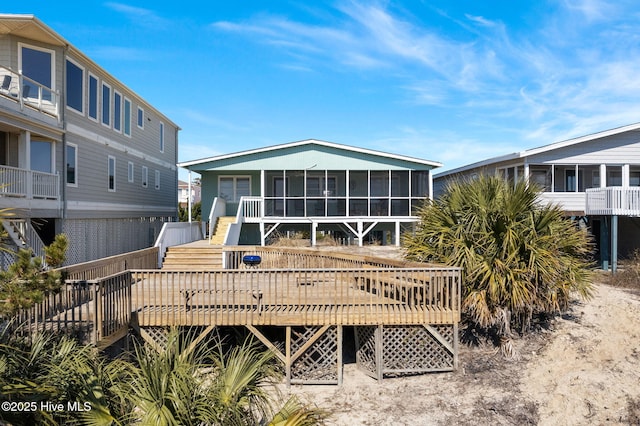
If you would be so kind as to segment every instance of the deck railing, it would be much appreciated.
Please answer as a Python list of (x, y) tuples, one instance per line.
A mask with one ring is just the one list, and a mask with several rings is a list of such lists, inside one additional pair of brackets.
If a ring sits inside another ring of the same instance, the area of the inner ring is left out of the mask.
[(586, 204), (585, 213), (588, 215), (611, 215), (640, 216), (640, 187), (607, 187), (605, 188), (592, 188), (586, 190)]
[[(52, 89), (5, 66), (0, 65), (0, 95), (15, 101), (20, 105), (20, 109), (24, 109), (25, 105), (57, 118), (60, 122), (60, 97), (59, 92)], [(7, 87), (3, 87), (6, 80)]]
[(96, 260), (72, 265), (59, 268), (54, 271), (62, 273), (65, 279), (74, 281), (89, 280), (93, 280), (104, 277), (123, 272), (129, 269), (152, 269), (157, 268), (158, 251), (158, 247), (152, 247)]
[(389, 324), (451, 324), (459, 322), (460, 308), (460, 271), (456, 268), (359, 268), (355, 269), (314, 269), (224, 270), (208, 272), (133, 271), (132, 305), (140, 326), (197, 325), (364, 325)]
[(63, 331), (74, 330), (84, 335), (86, 341), (93, 343), (107, 346), (126, 334), (130, 323), (132, 309), (131, 304), (131, 275), (130, 271), (126, 271), (96, 280), (69, 280), (57, 291), (48, 293), (41, 302), (28, 309), (21, 311), (16, 318), (17, 323), (30, 332), (41, 331)]
[(243, 255), (258, 255), (262, 258), (259, 267), (263, 269), (284, 268), (355, 268), (367, 266), (387, 268), (398, 267), (420, 267), (431, 266), (438, 267), (442, 265), (426, 265), (422, 263), (368, 256), (358, 255), (336, 251), (322, 250), (310, 248), (291, 248), (272, 246), (223, 246), (223, 264), (226, 269), (241, 269), (245, 268), (242, 262)]
[(55, 174), (36, 171), (13, 167), (2, 165), (0, 168), (0, 195), (23, 197), (30, 199), (36, 198), (41, 199), (59, 199), (59, 176)]

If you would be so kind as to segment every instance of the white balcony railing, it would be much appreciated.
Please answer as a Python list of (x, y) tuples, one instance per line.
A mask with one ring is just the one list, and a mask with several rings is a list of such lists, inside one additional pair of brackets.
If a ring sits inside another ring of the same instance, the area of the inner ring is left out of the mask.
[(60, 196), (59, 176), (55, 174), (41, 172), (6, 166), (0, 166), (0, 196), (7, 196), (24, 197), (30, 199), (49, 199), (58, 200)]
[(245, 196), (241, 198), (242, 215), (245, 221), (250, 222), (253, 220), (263, 218), (264, 216), (264, 199), (261, 197), (257, 197)]
[(586, 190), (586, 204), (585, 213), (588, 215), (610, 215), (633, 216), (640, 216), (640, 187), (608, 187), (604, 188), (592, 188)]
[(57, 118), (60, 122), (60, 107), (59, 103), (60, 99), (59, 93), (5, 66), (0, 65), (0, 96), (14, 100), (23, 110), (25, 105)]

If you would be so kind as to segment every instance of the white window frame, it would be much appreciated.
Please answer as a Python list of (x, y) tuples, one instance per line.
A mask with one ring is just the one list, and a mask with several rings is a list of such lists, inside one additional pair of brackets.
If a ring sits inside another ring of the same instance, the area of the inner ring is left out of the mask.
[[(70, 184), (67, 180), (67, 166), (65, 163), (64, 177), (65, 175), (65, 182), (68, 187), (78, 187), (78, 145), (73, 143), (68, 142), (66, 143), (67, 147), (73, 147), (75, 151), (75, 157), (74, 172), (75, 182)], [(68, 161), (68, 157), (65, 152), (65, 156), (67, 162)]]
[(19, 73), (24, 74), (22, 62), (22, 51), (23, 47), (33, 50), (50, 53), (51, 57), (51, 62), (50, 66), (51, 72), (51, 85), (50, 89), (52, 94), (55, 93), (56, 87), (56, 70), (55, 63), (56, 65), (55, 54), (56, 52), (53, 50), (40, 47), (32, 45), (26, 43), (18, 42), (18, 53)]
[[(111, 109), (112, 102), (112, 98), (113, 88), (107, 83), (103, 81), (100, 87), (101, 103), (100, 101), (101, 107), (100, 121), (102, 125), (108, 128), (111, 128), (113, 120), (112, 119), (112, 107)], [(104, 118), (105, 120), (105, 114), (104, 107), (106, 104), (109, 109), (108, 112), (108, 123), (105, 123)], [(105, 87), (109, 89), (109, 99), (105, 102), (104, 95), (104, 91)]]
[(161, 178), (160, 172), (159, 170), (155, 170), (155, 189), (158, 190), (160, 189), (160, 176)]
[[(82, 110), (80, 111), (68, 105), (67, 100), (67, 95), (65, 92), (65, 107), (69, 110), (73, 112), (82, 116), (85, 116), (85, 99), (89, 97), (85, 97), (85, 87), (87, 78), (86, 77), (86, 71), (85, 67), (75, 60), (69, 57), (66, 57), (65, 66), (67, 61), (72, 63), (76, 66), (82, 70), (82, 77), (81, 88), (82, 92), (81, 97), (82, 97), (81, 106)], [(68, 90), (67, 86), (65, 81), (65, 90)], [(65, 70), (65, 78), (66, 80), (66, 68)]]
[[(89, 71), (87, 81), (87, 117), (91, 120), (95, 122), (99, 122), (100, 118), (100, 91), (101, 87), (99, 78), (95, 75), (90, 72)], [(96, 82), (96, 94), (94, 102), (95, 102), (95, 110), (96, 116), (94, 117), (90, 115), (91, 105), (92, 100), (91, 97), (91, 93), (90, 89), (91, 79), (94, 79)]]
[(136, 119), (137, 127), (143, 130), (144, 130), (144, 122), (145, 112), (143, 108), (139, 106), (137, 108), (137, 112)]
[[(124, 98), (122, 111), (123, 115), (123, 122), (122, 131), (125, 136), (131, 137), (132, 131), (132, 102), (130, 99), (125, 96)], [(129, 112), (127, 115), (126, 108), (127, 103), (129, 106)], [(127, 121), (128, 123), (128, 133), (127, 130)]]
[[(113, 101), (112, 116), (113, 130), (119, 133), (122, 133), (123, 121), (122, 119), (123, 115), (123, 95), (118, 91), (114, 89), (113, 94)], [(117, 104), (116, 99), (118, 97), (120, 98), (119, 105), (119, 110), (120, 110), (118, 118), (119, 122), (118, 126), (120, 127), (116, 128), (116, 108)]]
[(249, 183), (249, 196), (251, 196), (252, 180), (250, 175), (223, 175), (218, 177), (218, 196), (220, 196), (220, 188), (222, 179), (233, 179), (233, 200), (226, 200), (227, 202), (236, 203), (240, 201), (240, 197), (238, 197), (237, 190), (237, 179), (247, 179), (248, 177)]
[(148, 188), (148, 167), (146, 166), (142, 166), (141, 172), (142, 174), (142, 186), (146, 188), (147, 186)]
[(128, 182), (130, 183), (134, 183), (135, 169), (134, 163), (130, 161), (128, 161)]
[[(117, 166), (116, 157), (109, 154), (108, 159), (107, 173), (108, 191), (111, 192), (116, 192), (116, 186)], [(111, 174), (111, 165), (113, 162), (113, 188), (111, 188), (111, 184), (110, 180)]]
[(164, 141), (165, 143), (164, 136), (164, 131), (165, 127), (163, 122), (161, 120), (159, 123), (159, 144), (160, 152), (163, 153), (164, 153), (164, 146), (165, 148)]

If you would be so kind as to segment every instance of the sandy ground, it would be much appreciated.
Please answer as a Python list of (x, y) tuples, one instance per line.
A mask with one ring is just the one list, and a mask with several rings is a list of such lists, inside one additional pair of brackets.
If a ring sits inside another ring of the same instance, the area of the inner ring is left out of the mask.
[(600, 284), (592, 301), (573, 303), (571, 311), (553, 321), (551, 329), (540, 331), (529, 337), (514, 341), (520, 355), (519, 360), (505, 360), (491, 347), (461, 347), (459, 370), (455, 372), (385, 379), (380, 383), (360, 372), (353, 363), (344, 365), (344, 382), (343, 386), (293, 386), (283, 392), (298, 394), (302, 399), (332, 413), (326, 424), (333, 425), (423, 425), (480, 424), (521, 425), (531, 424), (550, 425), (583, 425), (640, 424), (640, 295)]

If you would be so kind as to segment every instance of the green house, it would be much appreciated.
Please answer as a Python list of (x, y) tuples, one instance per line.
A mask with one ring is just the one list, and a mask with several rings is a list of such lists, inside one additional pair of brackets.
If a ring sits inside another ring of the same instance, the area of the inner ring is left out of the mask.
[(365, 239), (374, 239), (383, 244), (389, 243), (400, 245), (400, 236), (405, 228), (412, 228), (417, 221), (416, 210), (426, 198), (433, 198), (432, 170), (442, 165), (437, 162), (317, 140), (305, 140), (179, 163), (179, 166), (201, 175), (202, 195), (202, 215), (209, 218), (209, 236), (221, 244), (266, 244), (270, 238), (290, 232), (308, 232), (313, 246), (318, 235), (330, 234), (362, 245)]

